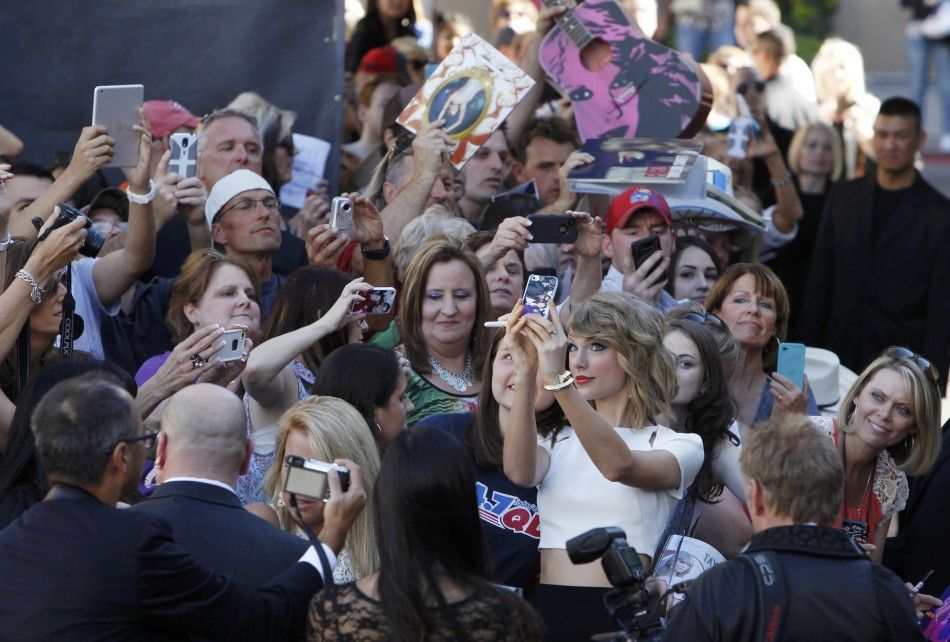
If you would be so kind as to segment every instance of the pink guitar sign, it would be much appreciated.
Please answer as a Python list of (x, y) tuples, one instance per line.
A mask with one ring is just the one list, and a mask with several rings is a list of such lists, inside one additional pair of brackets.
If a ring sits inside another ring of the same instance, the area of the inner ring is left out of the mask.
[[(702, 127), (712, 105), (712, 91), (710, 83), (696, 63), (687, 57), (647, 38), (631, 25), (616, 0), (587, 0), (564, 14), (542, 41), (539, 51), (540, 64), (546, 73), (571, 100), (582, 140), (593, 138), (690, 138)], [(563, 0), (544, 0), (546, 5), (564, 4)]]

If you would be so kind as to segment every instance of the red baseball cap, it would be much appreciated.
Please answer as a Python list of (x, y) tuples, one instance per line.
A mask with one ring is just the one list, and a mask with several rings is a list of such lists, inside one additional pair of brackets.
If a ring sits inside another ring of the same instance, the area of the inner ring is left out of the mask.
[(195, 129), (201, 120), (180, 104), (172, 100), (144, 101), (143, 106), (149, 121), (153, 138), (162, 138), (180, 127), (187, 127)]
[(609, 234), (613, 229), (623, 228), (634, 214), (642, 210), (647, 209), (657, 211), (668, 225), (672, 225), (672, 216), (670, 208), (664, 196), (643, 186), (633, 186), (617, 196), (611, 202), (607, 211), (606, 224), (606, 233)]
[(404, 72), (405, 68), (404, 58), (391, 44), (369, 50), (362, 58), (359, 64), (357, 71), (369, 74)]

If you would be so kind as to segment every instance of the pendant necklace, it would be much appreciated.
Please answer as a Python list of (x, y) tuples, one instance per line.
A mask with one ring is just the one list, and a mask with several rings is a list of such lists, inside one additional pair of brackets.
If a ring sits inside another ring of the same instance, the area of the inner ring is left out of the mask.
[(475, 380), (475, 375), (474, 368), (470, 354), (466, 355), (464, 370), (461, 374), (454, 373), (448, 370), (430, 353), (428, 356), (428, 363), (433, 372), (443, 381), (449, 385), (455, 390), (460, 393), (472, 386)]

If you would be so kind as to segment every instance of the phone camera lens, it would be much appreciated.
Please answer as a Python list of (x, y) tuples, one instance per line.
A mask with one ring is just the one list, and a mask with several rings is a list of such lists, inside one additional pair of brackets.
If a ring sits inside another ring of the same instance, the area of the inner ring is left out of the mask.
[(232, 340), (231, 350), (234, 351), (236, 351), (238, 347), (238, 341), (239, 340), (236, 339)]
[(351, 209), (351, 204), (347, 201), (341, 206), (342, 211), (347, 212)]
[(559, 233), (562, 234), (566, 233), (566, 226), (562, 225), (560, 226), (559, 227)]

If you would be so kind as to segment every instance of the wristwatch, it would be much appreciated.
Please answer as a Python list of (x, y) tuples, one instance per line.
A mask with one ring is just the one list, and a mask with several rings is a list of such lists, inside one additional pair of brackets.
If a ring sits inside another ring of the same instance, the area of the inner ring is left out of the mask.
[(34, 305), (41, 303), (45, 295), (45, 291), (39, 284), (35, 278), (26, 269), (20, 269), (15, 276), (26, 282), (30, 286), (31, 290), (30, 296)]
[(384, 243), (382, 248), (375, 250), (368, 250), (361, 248), (361, 252), (364, 258), (368, 260), (375, 260), (377, 261), (386, 259), (390, 254), (391, 249), (389, 239), (384, 236)]
[(150, 179), (149, 184), (150, 189), (148, 193), (144, 195), (137, 194), (131, 191), (131, 187), (127, 187), (126, 194), (130, 203), (145, 205), (151, 203), (155, 196), (157, 189), (155, 182)]

